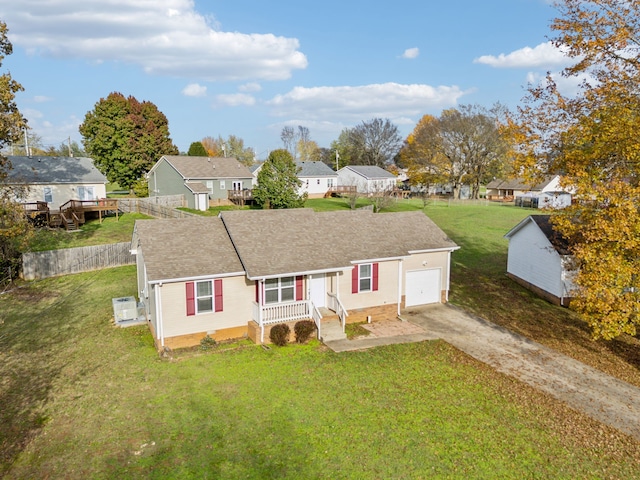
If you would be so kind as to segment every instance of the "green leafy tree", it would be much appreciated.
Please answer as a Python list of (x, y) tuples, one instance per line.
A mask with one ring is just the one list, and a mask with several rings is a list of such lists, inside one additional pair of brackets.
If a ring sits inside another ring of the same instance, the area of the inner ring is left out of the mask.
[[(32, 229), (25, 215), (22, 206), (16, 203), (14, 199), (22, 197), (26, 194), (25, 187), (5, 184), (11, 168), (11, 164), (7, 157), (0, 155), (0, 284), (18, 275), (20, 261), (20, 255), (26, 248)], [(5, 73), (0, 76), (0, 151), (4, 151), (7, 145), (18, 141), (21, 135), (22, 129), (26, 127), (26, 121), (20, 113), (15, 100), (15, 94), (24, 88), (13, 79), (9, 73)], [(7, 27), (4, 22), (0, 22), (0, 68), (4, 58), (12, 53), (12, 45), (7, 36)]]
[(190, 156), (208, 156), (207, 151), (201, 142), (197, 141), (199, 142), (192, 142), (189, 148), (187, 155)]
[(257, 177), (258, 184), (253, 190), (253, 195), (258, 205), (266, 209), (298, 208), (303, 206), (306, 199), (306, 193), (300, 196), (298, 193), (301, 182), (297, 176), (298, 169), (290, 153), (282, 148), (271, 152), (268, 158), (264, 163)]
[(146, 101), (140, 102), (132, 96), (126, 97), (120, 93), (114, 92), (96, 103), (93, 110), (88, 112), (79, 128), (87, 154), (94, 159), (95, 165), (107, 178), (110, 182), (116, 182), (121, 186), (128, 189), (152, 167), (160, 156), (167, 154), (178, 154), (178, 150), (170, 138), (167, 117), (151, 102)]

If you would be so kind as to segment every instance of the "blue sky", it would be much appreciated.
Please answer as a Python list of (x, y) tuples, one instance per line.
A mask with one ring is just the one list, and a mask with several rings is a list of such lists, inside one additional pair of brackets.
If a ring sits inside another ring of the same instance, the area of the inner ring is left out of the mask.
[(7, 23), (14, 51), (1, 66), (26, 88), (17, 98), (19, 107), (44, 144), (58, 145), (68, 138), (81, 142), (77, 127), (99, 99), (114, 91), (155, 103), (168, 119), (172, 139), (182, 151), (205, 136), (237, 135), (263, 159), (271, 149), (281, 148), (280, 133), (284, 125), (309, 127), (312, 139), (326, 148), (342, 129), (376, 117), (389, 118), (405, 137), (424, 114), (439, 115), (442, 110), (464, 104), (477, 104), (489, 107), (498, 101), (514, 109), (522, 99), (527, 82), (537, 82), (547, 71), (556, 72), (566, 65), (566, 58), (548, 44), (549, 26), (556, 13), (548, 0), (351, 1), (249, 0), (22, 0), (0, 3), (0, 19)]

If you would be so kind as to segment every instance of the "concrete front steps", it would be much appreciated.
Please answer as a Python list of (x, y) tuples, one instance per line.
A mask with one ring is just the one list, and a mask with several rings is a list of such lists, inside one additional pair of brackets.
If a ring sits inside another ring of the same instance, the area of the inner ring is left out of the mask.
[(335, 318), (327, 317), (329, 318), (323, 317), (322, 321), (321, 340), (324, 344), (329, 341), (344, 340), (347, 338), (345, 333), (343, 333), (341, 324), (337, 316)]

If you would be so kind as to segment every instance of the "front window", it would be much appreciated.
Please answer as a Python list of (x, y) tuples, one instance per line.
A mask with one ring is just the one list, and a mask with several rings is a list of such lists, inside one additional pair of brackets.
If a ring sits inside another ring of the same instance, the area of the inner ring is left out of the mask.
[(331, 178), (329, 179), (328, 180), (328, 186), (329, 188), (333, 187), (333, 179)]
[(226, 185), (225, 180), (220, 180), (220, 190), (224, 190), (226, 189)]
[(294, 277), (282, 277), (284, 278), (269, 279), (265, 280), (264, 288), (265, 296), (265, 304), (293, 301), (295, 298), (295, 284)]
[(359, 267), (359, 292), (365, 292), (372, 290), (372, 264), (360, 264)]
[(196, 283), (196, 297), (197, 313), (213, 312), (213, 290), (211, 281), (202, 281)]
[(212, 194), (214, 193), (213, 190), (214, 189), (213, 182), (212, 180), (207, 180), (206, 182), (206, 186), (209, 191), (210, 194)]
[(53, 202), (53, 198), (52, 187), (45, 186), (44, 189), (44, 201), (47, 203), (51, 203)]

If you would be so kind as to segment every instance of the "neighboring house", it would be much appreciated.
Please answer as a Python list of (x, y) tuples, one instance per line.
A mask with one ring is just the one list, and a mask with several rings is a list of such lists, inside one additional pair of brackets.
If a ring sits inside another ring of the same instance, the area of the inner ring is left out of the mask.
[(560, 175), (549, 175), (540, 183), (533, 185), (528, 184), (522, 179), (514, 179), (510, 180), (496, 179), (487, 184), (486, 189), (486, 197), (490, 200), (495, 200), (512, 201), (519, 197), (523, 198), (522, 203), (529, 203), (525, 206), (530, 206), (531, 200), (526, 199), (537, 198), (535, 203), (541, 207), (555, 205), (554, 208), (561, 208), (567, 201), (570, 206), (571, 200), (571, 193), (563, 189), (560, 185), (561, 179)]
[(569, 252), (567, 241), (555, 231), (548, 215), (533, 215), (526, 218), (508, 232), (505, 236), (509, 241), (507, 268), (507, 275), (518, 283), (533, 291), (540, 296), (555, 304), (567, 306), (571, 299), (571, 294), (575, 287), (573, 280), (575, 273), (572, 267), (572, 258)]
[(26, 185), (29, 189), (26, 196), (17, 200), (24, 203), (45, 202), (51, 207), (57, 208), (70, 200), (93, 200), (106, 198), (106, 177), (95, 167), (91, 158), (83, 157), (24, 156), (7, 156), (12, 166), (8, 173), (7, 184)]
[(397, 177), (389, 172), (377, 166), (371, 166), (353, 165), (344, 167), (337, 171), (339, 185), (344, 186), (356, 186), (358, 192), (370, 195), (390, 191), (396, 188)]
[(302, 183), (299, 190), (300, 196), (307, 192), (308, 198), (323, 198), (331, 188), (338, 185), (338, 174), (330, 167), (323, 162), (319, 161), (297, 161), (296, 165), (298, 169), (297, 175)]
[(262, 167), (264, 163), (265, 162), (258, 162), (260, 163), (255, 163), (248, 167), (249, 171), (251, 172), (253, 176), (252, 181), (252, 185), (254, 188), (257, 183), (257, 178), (258, 174)]
[(150, 197), (183, 194), (189, 208), (205, 211), (212, 204), (228, 203), (229, 191), (251, 190), (253, 176), (248, 168), (234, 158), (186, 156), (179, 156), (165, 155), (160, 158), (147, 174)]
[[(239, 210), (222, 212), (219, 217), (136, 221), (131, 247), (137, 259), (138, 295), (144, 306), (157, 346), (175, 348), (197, 345), (206, 334), (218, 340), (248, 336), (257, 343), (266, 342), (271, 325), (313, 318), (321, 335), (323, 321), (351, 322), (395, 318), (404, 307), (448, 301), (450, 254), (459, 247), (422, 212), (375, 214), (366, 210), (350, 211), (316, 212), (310, 209), (285, 209), (281, 210)], [(330, 226), (332, 235), (323, 234)]]

